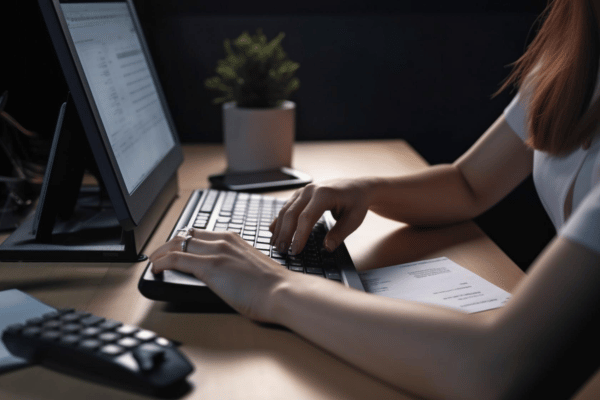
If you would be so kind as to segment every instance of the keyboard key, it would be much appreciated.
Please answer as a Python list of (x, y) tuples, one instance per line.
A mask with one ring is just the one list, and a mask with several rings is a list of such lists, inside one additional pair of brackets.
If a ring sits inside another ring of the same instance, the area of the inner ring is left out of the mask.
[(261, 243), (270, 244), (271, 239), (266, 237), (259, 237), (257, 240), (258, 243)]
[(255, 246), (257, 249), (264, 250), (270, 250), (271, 248), (272, 247), (268, 244), (266, 244), (258, 242)]
[(302, 266), (292, 265), (290, 263), (289, 270), (296, 272), (300, 272), (302, 273), (304, 272), (304, 268)]
[(258, 232), (258, 236), (261, 237), (270, 238), (272, 237), (272, 233), (268, 230), (261, 230)]
[(243, 236), (242, 234), (242, 238), (245, 240), (254, 241), (254, 235), (248, 235), (244, 234)]
[(332, 280), (340, 281), (341, 283), (342, 277), (341, 279), (341, 274), (337, 272), (326, 272), (326, 278)]
[(260, 252), (268, 256), (270, 256), (270, 251), (268, 250), (259, 250)]
[(318, 267), (307, 267), (306, 270), (307, 273), (310, 274), (323, 275), (323, 269)]
[(284, 266), (286, 266), (287, 262), (285, 259), (277, 258), (273, 258), (273, 260)]

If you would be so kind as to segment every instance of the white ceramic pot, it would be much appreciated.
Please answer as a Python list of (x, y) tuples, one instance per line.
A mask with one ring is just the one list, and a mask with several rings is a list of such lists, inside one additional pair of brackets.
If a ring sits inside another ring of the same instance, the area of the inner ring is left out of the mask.
[(239, 172), (264, 170), (282, 167), (291, 167), (292, 155), (292, 148), (295, 136), (295, 102), (285, 101), (280, 107), (264, 109), (258, 108), (238, 108), (235, 102), (223, 103), (223, 119), (224, 139), (228, 164), (228, 172)]

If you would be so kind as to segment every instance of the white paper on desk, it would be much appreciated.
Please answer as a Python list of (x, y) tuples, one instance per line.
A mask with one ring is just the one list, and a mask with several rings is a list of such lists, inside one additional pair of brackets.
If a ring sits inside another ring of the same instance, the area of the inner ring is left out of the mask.
[(500, 307), (507, 302), (512, 295), (445, 257), (434, 259), (392, 266), (358, 273), (361, 279), (366, 291), (372, 293), (393, 298), (445, 306), (469, 313), (474, 313)]

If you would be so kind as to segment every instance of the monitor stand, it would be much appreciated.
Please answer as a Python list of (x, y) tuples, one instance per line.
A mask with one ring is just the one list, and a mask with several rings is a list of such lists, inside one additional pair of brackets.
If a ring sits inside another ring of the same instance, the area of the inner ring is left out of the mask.
[(90, 262), (136, 262), (148, 259), (140, 251), (148, 235), (142, 240), (136, 237), (136, 229), (128, 231), (122, 229), (104, 189), (99, 173), (94, 174), (99, 182), (98, 186), (82, 186), (85, 168), (97, 171), (95, 162), (77, 112), (70, 96), (61, 108), (58, 119), (46, 172), (36, 212), (28, 217), (0, 246), (0, 261), (67, 261)]

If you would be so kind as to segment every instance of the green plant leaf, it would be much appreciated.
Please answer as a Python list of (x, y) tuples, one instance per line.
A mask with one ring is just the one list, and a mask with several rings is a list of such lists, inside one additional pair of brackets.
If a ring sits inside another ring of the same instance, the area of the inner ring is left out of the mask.
[(299, 88), (299, 80), (293, 76), (301, 65), (288, 59), (286, 54), (283, 50), (281, 44), (286, 34), (282, 32), (269, 42), (260, 27), (252, 37), (246, 30), (235, 40), (225, 39), (224, 44), (225, 58), (218, 61), (215, 71), (217, 76), (206, 79), (205, 85), (208, 89), (223, 92), (222, 96), (212, 102), (216, 104), (232, 100), (237, 102), (239, 106), (248, 107), (275, 107), (288, 97), (291, 93)]

